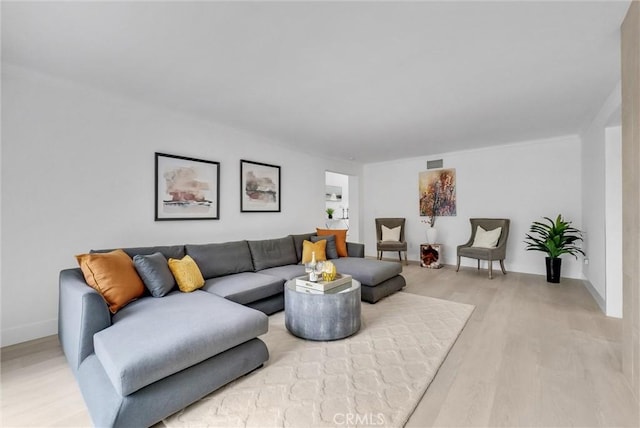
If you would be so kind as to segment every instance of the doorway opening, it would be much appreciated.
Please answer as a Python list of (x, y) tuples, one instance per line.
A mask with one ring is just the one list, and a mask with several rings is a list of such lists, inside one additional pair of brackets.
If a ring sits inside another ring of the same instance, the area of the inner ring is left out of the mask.
[(331, 218), (330, 219), (328, 213), (325, 214), (325, 226), (329, 229), (348, 229), (347, 236), (349, 241), (358, 242), (357, 223), (354, 211), (354, 206), (350, 202), (352, 199), (357, 200), (353, 193), (358, 191), (355, 182), (355, 177), (344, 174), (327, 171), (325, 173), (325, 208), (333, 210)]

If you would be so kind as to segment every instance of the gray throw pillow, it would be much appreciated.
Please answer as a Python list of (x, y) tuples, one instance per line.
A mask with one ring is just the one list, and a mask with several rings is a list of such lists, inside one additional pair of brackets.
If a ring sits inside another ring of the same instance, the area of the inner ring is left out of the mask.
[(328, 235), (326, 236), (311, 236), (310, 238), (311, 242), (315, 243), (321, 240), (327, 240), (326, 247), (326, 253), (327, 259), (335, 259), (339, 258), (335, 241), (335, 235)]
[(167, 260), (162, 253), (158, 252), (150, 255), (135, 255), (133, 258), (134, 265), (136, 270), (147, 288), (154, 297), (162, 297), (169, 293), (175, 286), (175, 279), (168, 266)]

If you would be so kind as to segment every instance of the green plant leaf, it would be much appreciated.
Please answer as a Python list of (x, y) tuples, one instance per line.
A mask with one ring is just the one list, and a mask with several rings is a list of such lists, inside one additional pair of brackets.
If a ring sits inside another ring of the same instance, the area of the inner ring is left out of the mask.
[(560, 213), (556, 218), (555, 221), (548, 217), (543, 217), (545, 222), (534, 221), (530, 227), (529, 233), (525, 235), (526, 250), (531, 251), (539, 251), (547, 253), (549, 257), (554, 258), (561, 256), (563, 254), (570, 254), (577, 258), (578, 254), (585, 255), (584, 251), (576, 244), (583, 240), (582, 233), (579, 229), (572, 227), (570, 221), (565, 221)]

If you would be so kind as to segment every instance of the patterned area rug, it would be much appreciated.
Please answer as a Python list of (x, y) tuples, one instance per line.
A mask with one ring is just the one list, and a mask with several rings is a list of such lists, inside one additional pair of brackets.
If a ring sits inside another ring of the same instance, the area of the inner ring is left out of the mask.
[(399, 292), (375, 304), (362, 303), (362, 328), (358, 333), (346, 339), (329, 342), (306, 341), (292, 336), (285, 328), (283, 311), (270, 317), (269, 332), (260, 338), (267, 344), (271, 359), (260, 369), (231, 383), (165, 420), (167, 427), (304, 427), (371, 426), (401, 427), (406, 423), (465, 325), (473, 310), (474, 306)]

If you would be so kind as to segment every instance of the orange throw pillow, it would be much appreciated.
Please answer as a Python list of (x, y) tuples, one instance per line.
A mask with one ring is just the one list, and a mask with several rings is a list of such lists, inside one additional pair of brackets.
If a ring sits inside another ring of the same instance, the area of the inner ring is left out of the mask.
[(121, 249), (106, 253), (94, 253), (77, 255), (76, 257), (88, 285), (97, 290), (109, 306), (111, 313), (115, 313), (131, 301), (143, 295), (145, 289), (142, 281), (135, 269), (132, 259)]
[(317, 236), (324, 236), (335, 235), (336, 247), (338, 256), (343, 257), (348, 257), (346, 241), (347, 229), (321, 229), (317, 228)]

